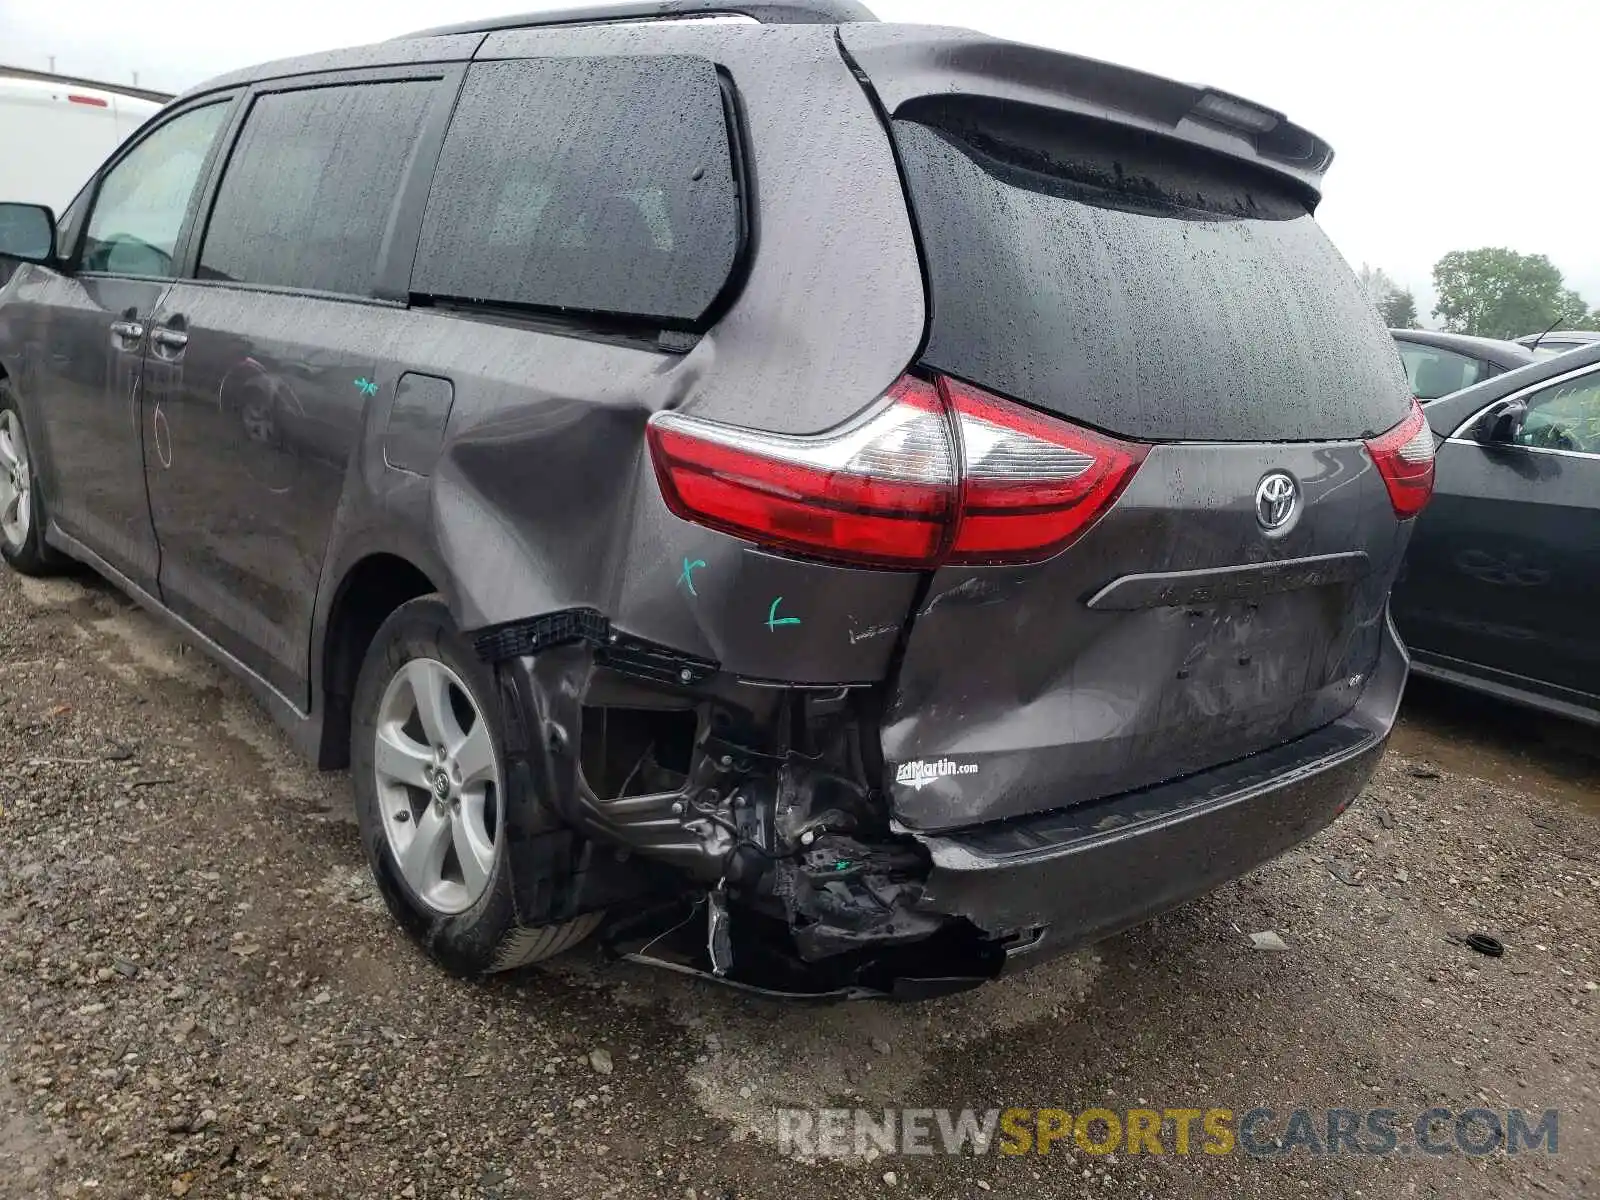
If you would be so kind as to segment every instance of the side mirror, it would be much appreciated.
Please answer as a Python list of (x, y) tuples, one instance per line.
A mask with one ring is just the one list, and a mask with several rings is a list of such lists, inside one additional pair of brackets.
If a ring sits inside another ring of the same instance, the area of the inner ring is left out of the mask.
[(1487, 433), (1488, 440), (1495, 443), (1514, 444), (1520, 438), (1528, 412), (1527, 405), (1519, 400), (1507, 405), (1494, 415), (1488, 426)]
[(52, 210), (45, 206), (15, 203), (0, 203), (0, 255), (35, 263), (48, 263), (54, 259), (55, 241), (55, 220)]

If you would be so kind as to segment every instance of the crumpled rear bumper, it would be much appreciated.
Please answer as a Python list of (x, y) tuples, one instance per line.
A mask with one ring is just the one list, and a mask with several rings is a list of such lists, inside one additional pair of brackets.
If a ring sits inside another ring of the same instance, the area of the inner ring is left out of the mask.
[(1373, 774), (1392, 728), (1408, 669), (1408, 658), (1391, 622), (1386, 619), (1383, 653), (1356, 707), (1343, 718), (1299, 738), (1238, 761), (1169, 782), (1064, 810), (945, 834), (911, 834), (927, 849), (933, 863), (920, 908), (967, 918), (988, 934), (1013, 938), (1007, 968), (1021, 967), (1113, 935), (1246, 873), (1310, 838), (1344, 811)]

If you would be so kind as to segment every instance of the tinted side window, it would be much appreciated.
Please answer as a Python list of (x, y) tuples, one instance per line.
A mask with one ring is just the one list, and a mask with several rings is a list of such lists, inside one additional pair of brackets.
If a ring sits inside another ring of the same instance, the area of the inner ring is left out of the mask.
[(1467, 387), (1487, 377), (1484, 363), (1479, 360), (1437, 347), (1402, 341), (1397, 344), (1413, 393), (1422, 401), (1436, 399)]
[(422, 80), (327, 87), (263, 95), (255, 99), (220, 183), (200, 255), (200, 278), (358, 295), (370, 295), (388, 217), (437, 82)]
[(209, 152), (227, 114), (230, 104), (222, 102), (185, 112), (155, 130), (105, 175), (89, 219), (81, 267), (85, 270), (170, 279), (174, 274), (173, 256), (186, 211)]
[(442, 297), (693, 323), (703, 315), (725, 283), (739, 250), (740, 220), (721, 87), (712, 63), (688, 56), (486, 62), (472, 66), (445, 142), (426, 210), (412, 284), (413, 292)]
[(1600, 454), (1600, 372), (1593, 372), (1540, 392), (1527, 400), (1528, 411), (1519, 440), (1522, 444), (1551, 449)]

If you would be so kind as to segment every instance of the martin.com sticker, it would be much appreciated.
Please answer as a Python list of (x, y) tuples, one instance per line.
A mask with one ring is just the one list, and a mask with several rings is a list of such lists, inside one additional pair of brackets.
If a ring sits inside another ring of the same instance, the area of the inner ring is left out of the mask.
[(896, 783), (918, 789), (938, 779), (952, 776), (976, 774), (979, 766), (974, 763), (960, 763), (942, 759), (933, 761), (916, 760), (900, 764), (896, 771)]

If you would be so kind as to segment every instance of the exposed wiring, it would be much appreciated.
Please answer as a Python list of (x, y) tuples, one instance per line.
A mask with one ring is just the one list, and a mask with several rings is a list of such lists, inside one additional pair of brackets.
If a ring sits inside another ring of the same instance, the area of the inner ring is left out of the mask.
[(703, 896), (695, 900), (688, 915), (682, 921), (658, 934), (637, 951), (633, 952), (638, 955), (643, 955), (658, 942), (688, 925), (696, 916), (705, 902)]
[(687, 805), (695, 814), (721, 827), (733, 836), (735, 840), (734, 844), (723, 858), (723, 874), (733, 854), (742, 846), (749, 846), (764, 857), (773, 862), (783, 861), (797, 857), (800, 851), (775, 852), (766, 848), (747, 836), (732, 822), (714, 810), (690, 800)]
[(617, 797), (625, 797), (628, 793), (628, 787), (639, 773), (646, 760), (652, 757), (656, 745), (652, 742), (636, 762), (617, 790)]

